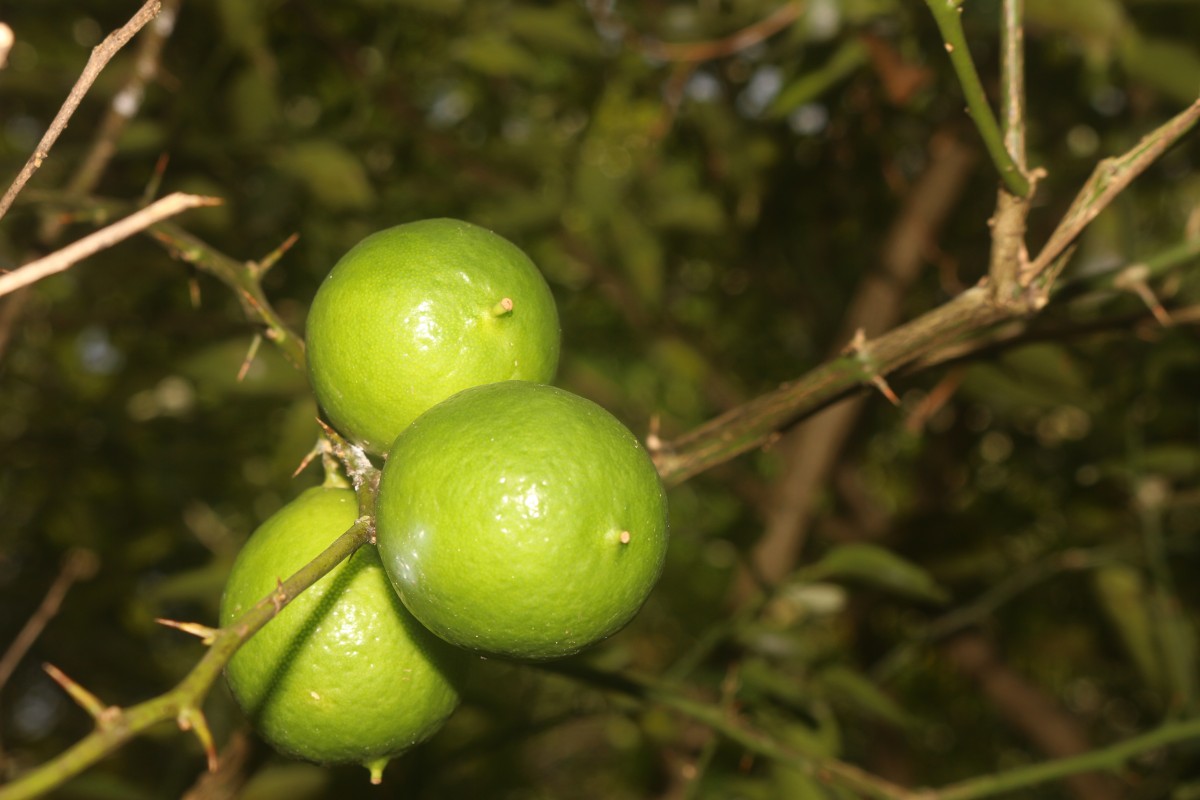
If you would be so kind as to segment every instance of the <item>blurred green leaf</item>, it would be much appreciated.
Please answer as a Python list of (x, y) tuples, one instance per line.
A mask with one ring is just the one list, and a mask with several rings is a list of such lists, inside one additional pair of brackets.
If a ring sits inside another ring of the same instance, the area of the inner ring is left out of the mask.
[(268, 75), (252, 67), (247, 67), (237, 73), (223, 99), (232, 128), (231, 134), (244, 141), (265, 141), (278, 124), (281, 116), (280, 105), (275, 86)]
[(835, 704), (840, 703), (871, 718), (886, 722), (901, 728), (910, 728), (916, 720), (894, 700), (863, 674), (844, 665), (832, 665), (821, 670), (816, 677), (816, 682)]
[(567, 7), (537, 7), (522, 5), (512, 9), (506, 19), (507, 29), (530, 45), (535, 51), (546, 50), (589, 59), (598, 57), (601, 53), (600, 42), (595, 30), (581, 20), (577, 8)]
[(651, 307), (657, 306), (662, 297), (664, 286), (664, 253), (661, 242), (636, 214), (620, 210), (614, 213), (611, 220), (613, 241), (620, 270), (626, 275), (641, 301)]
[(787, 84), (770, 104), (768, 114), (774, 117), (785, 117), (797, 108), (814, 101), (839, 82), (847, 78), (868, 62), (869, 54), (864, 44), (857, 38), (849, 38), (840, 44), (833, 54), (820, 68), (806, 72)]
[(949, 593), (937, 584), (925, 569), (882, 547), (867, 543), (852, 543), (835, 546), (817, 561), (797, 573), (796, 580), (810, 581), (827, 580), (845, 580), (863, 584), (906, 596), (943, 604), (949, 600)]
[(375, 201), (375, 192), (360, 159), (347, 148), (331, 140), (317, 139), (286, 144), (272, 156), (272, 162), (277, 169), (301, 183), (317, 203), (334, 211), (358, 211), (370, 207)]
[(1030, 24), (1035, 28), (1045, 28), (1055, 32), (1067, 33), (1078, 38), (1094, 53), (1109, 57), (1129, 23), (1119, 0), (1026, 0), (1025, 11)]
[(451, 52), (455, 60), (478, 72), (491, 77), (500, 78), (518, 77), (528, 79), (535, 79), (543, 72), (537, 58), (525, 48), (499, 33), (480, 33), (463, 38), (454, 43)]
[(1130, 32), (1122, 39), (1120, 51), (1122, 64), (1132, 77), (1148, 83), (1178, 103), (1186, 105), (1200, 97), (1200, 56), (1194, 44), (1188, 45), (1165, 39), (1140, 37)]
[(1156, 644), (1144, 579), (1140, 571), (1124, 565), (1116, 565), (1096, 570), (1093, 574), (1093, 587), (1102, 609), (1146, 682), (1160, 692), (1165, 686), (1165, 678), (1162, 661)]

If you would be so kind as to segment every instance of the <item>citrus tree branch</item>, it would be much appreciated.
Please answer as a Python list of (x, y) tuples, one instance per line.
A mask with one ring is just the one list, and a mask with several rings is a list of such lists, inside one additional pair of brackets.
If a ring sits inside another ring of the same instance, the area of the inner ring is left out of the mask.
[(607, 672), (569, 662), (532, 665), (538, 669), (570, 678), (596, 688), (669, 708), (702, 724), (753, 753), (787, 765), (827, 785), (852, 791), (855, 796), (880, 800), (977, 800), (1023, 789), (1081, 773), (1117, 769), (1134, 757), (1174, 744), (1200, 738), (1200, 718), (1164, 725), (1153, 731), (1077, 756), (1052, 760), (969, 779), (939, 788), (907, 789), (839, 760), (803, 753), (754, 728), (731, 714), (728, 708), (687, 697), (672, 689), (647, 680)]
[(1028, 267), (1021, 280), (1028, 285), (1042, 278), (1079, 234), (1111, 201), (1165, 152), (1193, 128), (1200, 117), (1200, 98), (1190, 106), (1144, 137), (1134, 148), (1119, 156), (1103, 159), (1095, 168), (1039, 254)]
[(266, 336), (278, 347), (292, 365), (303, 371), (305, 364), (305, 351), (303, 339), (285, 322), (268, 300), (261, 286), (262, 277), (284, 251), (294, 243), (294, 238), (287, 240), (269, 256), (257, 262), (243, 262), (222, 253), (192, 234), (173, 224), (161, 224), (150, 229), (149, 234), (178, 258), (216, 277), (234, 292), (248, 317), (266, 325)]
[[(161, 10), (140, 40), (132, 66), (124, 83), (108, 103), (108, 108), (87, 154), (65, 189), (68, 194), (82, 196), (93, 191), (117, 151), (117, 141), (140, 109), (147, 84), (156, 78), (165, 44), (173, 31), (181, 0), (161, 0)], [(42, 227), (41, 236), (44, 241), (53, 241), (61, 231), (62, 220), (58, 218), (49, 218)]]
[[(217, 278), (234, 292), (248, 318), (265, 325), (266, 337), (279, 347), (290, 363), (302, 371), (305, 367), (305, 349), (303, 339), (288, 325), (271, 304), (262, 288), (262, 281), (267, 272), (298, 239), (294, 236), (290, 237), (269, 254), (258, 261), (242, 261), (225, 254), (174, 223), (163, 221), (150, 225), (145, 231), (173, 256)], [(122, 213), (130, 207), (129, 202), (93, 197), (78, 197), (69, 192), (30, 191), (24, 198), (45, 206), (67, 210), (81, 217), (88, 215), (94, 220), (105, 220), (112, 215)]]
[(1132, 758), (1178, 743), (1200, 738), (1200, 719), (1192, 719), (1161, 726), (1153, 731), (1081, 755), (1052, 760), (969, 779), (915, 796), (923, 800), (973, 800), (1000, 795), (1080, 773), (1118, 769)]
[[(996, 210), (992, 219), (992, 243), (989, 268), (989, 276), (995, 301), (1002, 305), (1014, 304), (1019, 307), (1021, 300), (1020, 271), (1026, 260), (1025, 242), (1026, 224), (1033, 187), (1023, 196), (1012, 191), (1003, 182), (998, 190)], [(1023, 176), (1031, 178), (1027, 170), (1024, 110), (1024, 73), (1022, 16), (1024, 0), (1002, 0), (1001, 37), (1002, 115), (1004, 149)]]
[(97, 77), (114, 55), (140, 30), (159, 13), (161, 6), (160, 0), (148, 0), (124, 26), (109, 35), (94, 48), (82, 73), (38, 145), (16, 178), (0, 199), (0, 218), (3, 218), (22, 189), (48, 156), (51, 149)]
[(17, 666), (41, 633), (57, 613), (71, 586), (78, 581), (90, 579), (98, 568), (99, 558), (93, 551), (81, 548), (75, 548), (68, 552), (58, 576), (51, 586), (38, 608), (0, 658), (0, 689), (4, 686)]
[(970, 55), (961, 21), (962, 0), (925, 0), (943, 37), (946, 49), (964, 92), (970, 114), (984, 141), (985, 146), (1005, 185), (1011, 193), (1019, 197), (1027, 197), (1031, 191), (1031, 185), (1021, 168), (1007, 149), (996, 118), (988, 102), (985, 91)]
[(668, 442), (655, 441), (650, 449), (665, 483), (672, 486), (741, 454), (769, 443), (783, 430), (853, 392), (873, 386), (887, 391), (884, 376), (919, 360), (936, 350), (941, 352), (1000, 323), (1020, 320), (1041, 310), (1049, 301), (1068, 245), (1120, 192), (1193, 127), (1200, 115), (1200, 100), (1149, 134), (1126, 154), (1102, 160), (1037, 258), (1019, 277), (1025, 289), (1018, 300), (999, 303), (986, 281), (967, 290), (945, 303), (871, 341), (853, 341), (845, 353), (824, 363), (798, 379), (748, 401)]
[(626, 696), (642, 702), (663, 706), (698, 722), (753, 753), (788, 765), (824, 784), (848, 790), (858, 797), (880, 800), (918, 800), (922, 795), (867, 772), (851, 764), (825, 756), (804, 753), (751, 726), (733, 715), (728, 707), (690, 698), (671, 688), (649, 680), (600, 670), (568, 661), (533, 664), (534, 668), (582, 682), (594, 688)]
[(272, 619), (297, 596), (324, 576), (368, 542), (373, 528), (365, 518), (359, 520), (312, 561), (294, 574), (235, 621), (212, 633), (208, 651), (175, 688), (159, 696), (128, 708), (105, 707), (97, 713), (95, 731), (58, 756), (0, 788), (0, 800), (18, 800), (35, 797), (59, 785), (153, 726), (173, 720), (183, 729), (195, 731), (208, 752), (210, 769), (215, 767), (215, 753), (201, 707), (204, 698), (221, 671), (240, 646)]
[(1115, 290), (1136, 294), (1148, 305), (1142, 312), (1074, 322), (1049, 321), (1046, 317), (1013, 319), (979, 336), (936, 349), (907, 367), (905, 371), (918, 372), (929, 368), (983, 357), (1026, 344), (1045, 341), (1060, 341), (1105, 332), (1130, 330), (1132, 326), (1147, 321), (1172, 324), (1185, 324), (1194, 320), (1195, 307), (1174, 308), (1167, 312), (1158, 302), (1150, 288), (1152, 282), (1200, 261), (1200, 236), (1182, 241), (1146, 259), (1063, 282), (1053, 292), (1053, 308), (1065, 307), (1076, 301), (1089, 304), (1095, 299), (1112, 294)]
[(120, 242), (132, 235), (187, 209), (221, 204), (218, 198), (176, 193), (167, 196), (144, 208), (49, 255), (0, 276), (0, 297), (56, 273), (64, 271), (83, 259)]
[(947, 344), (962, 335), (982, 330), (1008, 317), (1008, 313), (990, 301), (990, 291), (979, 285), (965, 291), (945, 304), (873, 340), (853, 342), (849, 352), (824, 363), (800, 378), (728, 411), (673, 440), (650, 449), (665, 483), (675, 485), (712, 467), (769, 442), (779, 431), (856, 390), (873, 385), (879, 386), (884, 376), (920, 357), (934, 347)]

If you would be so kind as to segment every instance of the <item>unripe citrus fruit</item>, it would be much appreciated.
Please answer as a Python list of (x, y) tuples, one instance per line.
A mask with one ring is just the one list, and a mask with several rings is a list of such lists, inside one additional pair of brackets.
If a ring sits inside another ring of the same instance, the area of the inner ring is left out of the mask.
[(560, 339), (559, 324), (553, 296), (537, 268), (519, 248), (486, 229), (459, 220), (433, 219), (400, 225), (370, 235), (344, 255), (321, 284), (309, 312), (306, 331), (309, 373), (316, 396), (331, 421), (343, 434), (375, 453), (383, 454), (403, 429), (425, 410), (458, 391), (476, 385), (513, 379), (541, 382), (551, 381), (557, 366)]
[[(398, 602), (373, 547), (364, 547), (292, 601), (237, 651), (225, 670), (234, 697), (267, 741), (285, 754), (324, 763), (361, 763), (369, 767), (376, 781), (388, 759), (433, 735), (456, 708), (465, 653), (449, 646), (423, 628)], [(321, 552), (357, 520), (356, 498), (351, 490), (315, 488), (305, 492), (262, 524), (247, 542), (232, 568), (221, 604), (221, 625), (229, 624)]]
[(466, 389), (424, 413), (397, 440), (384, 469), (377, 498), (377, 538), (385, 569), (406, 606), (428, 628), (449, 642), (474, 650), (522, 659), (545, 659), (569, 655), (616, 632), (632, 619), (648, 596), (661, 571), (667, 544), (667, 504), (655, 467), (639, 442), (617, 419), (591, 401), (551, 386), (512, 381)]

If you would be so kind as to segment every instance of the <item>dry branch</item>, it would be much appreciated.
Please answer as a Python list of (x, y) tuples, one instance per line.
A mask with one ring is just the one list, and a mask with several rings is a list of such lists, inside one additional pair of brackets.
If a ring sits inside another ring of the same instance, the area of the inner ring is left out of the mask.
[(159, 13), (161, 6), (160, 0), (148, 0), (124, 26), (107, 36), (92, 52), (83, 72), (33, 153), (12, 184), (0, 200), (0, 218), (4, 217), (18, 194), (48, 156), (51, 149), (97, 77), (114, 55), (143, 27)]
[(0, 275), (0, 297), (54, 274), (64, 271), (83, 259), (120, 242), (132, 235), (185, 210), (192, 208), (220, 204), (220, 199), (179, 193), (167, 196), (115, 223), (83, 238), (43, 258), (27, 264), (9, 273)]

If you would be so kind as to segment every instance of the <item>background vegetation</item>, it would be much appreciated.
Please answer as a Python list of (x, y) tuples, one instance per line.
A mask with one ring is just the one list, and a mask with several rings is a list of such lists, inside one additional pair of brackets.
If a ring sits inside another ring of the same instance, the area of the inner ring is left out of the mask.
[[(130, 706), (174, 687), (205, 652), (199, 641), (154, 622), (157, 617), (213, 624), (224, 577), (241, 543), (257, 524), (320, 476), (317, 466), (292, 476), (320, 434), (305, 379), (269, 341), (245, 360), (263, 326), (253, 305), (211, 276), (220, 255), (257, 262), (299, 234), (261, 283), (281, 321), (299, 331), (319, 279), (366, 233), (407, 220), (450, 215), (488, 226), (526, 248), (550, 280), (563, 318), (564, 356), (557, 383), (604, 405), (671, 455), (684, 434), (841, 354), (860, 329), (867, 342), (975, 287), (989, 271), (998, 179), (930, 8), (915, 0), (697, 0), (690, 2), (374, 0), (163, 0), (164, 10), (101, 73), (53, 151), (0, 224), (0, 268), (13, 269), (173, 190), (221, 197), (223, 205), (193, 210), (0, 302), (0, 650), (32, 620), (40, 635), (0, 679), (0, 780), (12, 779), (66, 750), (94, 725), (40, 666), (50, 662), (108, 704)], [(1196, 658), (1200, 519), (1199, 144), (1194, 134), (1169, 149), (1087, 227), (1043, 311), (998, 318), (965, 338), (946, 330), (875, 387), (868, 358), (846, 399), (782, 414), (762, 447), (713, 459), (671, 490), (673, 537), (666, 575), (639, 619), (609, 642), (553, 671), (488, 662), (447, 730), (390, 767), (383, 792), (402, 797), (593, 798), (815, 798), (860, 796), (849, 763), (880, 777), (880, 787), (960, 786), (928, 797), (984, 797), (1033, 764), (1089, 754), (1061, 780), (1025, 780), (1014, 797), (1200, 798), (1200, 678)], [(1025, 0), (1027, 163), (1044, 169), (1027, 216), (1029, 254), (1039, 251), (1099, 159), (1119, 154), (1198, 98), (1200, 7), (1185, 0)], [(162, 724), (55, 790), (69, 798), (377, 796), (362, 770), (287, 763), (254, 740), (219, 681), (203, 705), (221, 758), (211, 777), (196, 739)], [(0, 174), (16, 176), (57, 112), (94, 46), (138, 10), (130, 0), (41, 0), (0, 7), (16, 38), (0, 76)], [(1000, 109), (1002, 2), (969, 0), (960, 17), (992, 107)], [(49, 589), (74, 579), (54, 618), (37, 614)], [(1164, 729), (1166, 748), (1111, 746)]]

